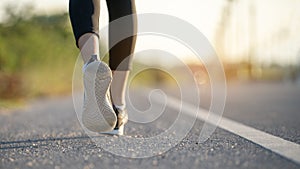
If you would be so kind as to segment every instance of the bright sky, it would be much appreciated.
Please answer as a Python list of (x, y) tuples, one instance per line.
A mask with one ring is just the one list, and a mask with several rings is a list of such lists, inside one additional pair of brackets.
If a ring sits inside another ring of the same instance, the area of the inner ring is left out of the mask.
[[(230, 19), (226, 22), (228, 26), (226, 29), (224, 46), (226, 50), (225, 52), (228, 56), (225, 59), (232, 60), (244, 59), (240, 56), (249, 53), (249, 41), (253, 42), (254, 53), (259, 57), (253, 58), (260, 62), (267, 64), (272, 61), (291, 63), (296, 62), (300, 63), (300, 39), (298, 30), (300, 30), (300, 0), (235, 0), (231, 8), (232, 13)], [(197, 27), (209, 40), (213, 45), (216, 40), (214, 36), (220, 21), (221, 15), (228, 0), (136, 0), (137, 13), (160, 13), (172, 15), (181, 18)], [(68, 11), (68, 0), (13, 0), (14, 4), (18, 10), (26, 3), (33, 3), (36, 11), (49, 14), (55, 11)], [(171, 40), (156, 37), (141, 37), (139, 41), (143, 40), (143, 44), (147, 44), (149, 48), (154, 47), (153, 39), (166, 43)], [(190, 54), (180, 43), (174, 42), (172, 46), (165, 50), (177, 49), (176, 53), (180, 53), (180, 55), (188, 55)], [(101, 10), (102, 12), (100, 22), (102, 26), (106, 24), (107, 20), (105, 1), (102, 0)], [(3, 8), (7, 3), (11, 3), (11, 0), (1, 0), (0, 5), (0, 21), (3, 20)], [(255, 7), (255, 16), (250, 16), (249, 6), (253, 3)], [(141, 50), (143, 47), (139, 42), (136, 47)], [(250, 23), (255, 23), (256, 26), (248, 28)], [(276, 52), (276, 58), (274, 56)]]

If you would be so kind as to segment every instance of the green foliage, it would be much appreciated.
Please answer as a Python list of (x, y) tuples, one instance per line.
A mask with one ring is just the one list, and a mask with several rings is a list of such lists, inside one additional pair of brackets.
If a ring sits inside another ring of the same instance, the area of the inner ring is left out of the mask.
[(54, 94), (58, 94), (70, 92), (71, 88), (72, 75), (73, 67), (79, 53), (77, 48), (76, 48), (70, 25), (69, 19), (67, 14), (60, 14), (49, 16), (34, 16), (30, 18), (24, 18), (14, 14), (10, 16), (8, 20), (0, 25), (0, 98), (25, 97), (30, 96)]

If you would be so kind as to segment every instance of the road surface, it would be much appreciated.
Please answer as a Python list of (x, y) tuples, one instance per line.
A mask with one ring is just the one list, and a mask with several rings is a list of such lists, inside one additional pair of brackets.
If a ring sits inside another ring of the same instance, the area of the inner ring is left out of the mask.
[[(108, 151), (109, 147), (102, 147), (96, 144), (84, 131), (81, 127), (74, 109), (72, 98), (68, 96), (59, 98), (42, 99), (31, 103), (27, 108), (6, 113), (0, 113), (0, 168), (6, 169), (13, 168), (53, 168), (57, 169), (72, 168), (82, 168), (86, 169), (95, 168), (194, 168), (202, 168), (206, 169), (215, 168), (229, 169), (252, 168), (274, 169), (278, 168), (295, 169), (300, 167), (299, 157), (297, 153), (290, 156), (286, 156), (267, 148), (262, 144), (252, 141), (235, 132), (226, 130), (221, 126), (216, 129), (209, 139), (204, 142), (199, 142), (199, 135), (205, 121), (197, 119), (185, 138), (168, 151), (160, 153), (156, 156), (145, 158), (128, 158), (120, 156)], [(299, 148), (300, 140), (300, 127), (299, 123), (300, 115), (300, 87), (295, 84), (250, 83), (240, 84), (229, 84), (225, 110), (223, 117), (238, 123), (279, 139), (283, 139), (289, 143), (281, 152), (288, 152), (289, 144)], [(167, 106), (164, 110), (164, 114), (154, 121), (147, 124), (141, 124), (130, 121), (126, 129), (127, 137), (115, 137), (104, 135), (95, 136), (101, 139), (114, 140), (122, 140), (126, 147), (137, 147), (136, 142), (130, 142), (127, 138), (144, 138), (153, 137), (164, 131), (174, 122), (176, 115), (174, 106)], [(201, 94), (201, 107), (208, 110), (210, 103), (209, 90), (204, 90)], [(138, 104), (141, 108), (149, 104), (142, 94), (136, 92), (137, 99), (134, 104)], [(137, 149), (137, 153), (154, 151), (150, 149)], [(158, 141), (152, 143), (153, 147), (158, 147), (162, 144)], [(129, 152), (131, 150), (120, 147), (120, 150)], [(172, 97), (176, 98), (176, 94), (171, 93)], [(130, 107), (129, 111), (136, 111)], [(186, 119), (190, 118), (186, 112)], [(188, 104), (189, 100), (184, 101)]]

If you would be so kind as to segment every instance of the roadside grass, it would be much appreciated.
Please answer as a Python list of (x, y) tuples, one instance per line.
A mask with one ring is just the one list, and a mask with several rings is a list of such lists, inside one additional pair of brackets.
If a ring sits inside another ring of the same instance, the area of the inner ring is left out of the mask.
[(78, 50), (75, 45), (74, 39), (71, 30), (69, 19), (67, 14), (56, 14), (58, 15), (46, 16), (34, 16), (29, 19), (18, 19), (12, 18), (5, 23), (0, 23), (0, 106), (0, 110), (6, 108), (12, 108), (22, 104), (24, 100), (37, 97), (52, 95), (62, 95), (71, 92), (72, 84), (72, 78), (73, 68), (78, 55)]

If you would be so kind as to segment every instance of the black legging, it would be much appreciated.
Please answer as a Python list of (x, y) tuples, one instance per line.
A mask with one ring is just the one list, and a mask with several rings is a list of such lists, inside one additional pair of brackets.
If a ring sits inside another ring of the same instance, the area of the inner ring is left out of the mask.
[[(99, 26), (100, 4), (100, 0), (70, 0), (69, 5), (69, 9), (70, 17), (74, 35), (76, 40), (77, 48), (78, 46), (78, 41), (81, 36), (86, 33), (95, 33), (99, 38)], [(129, 32), (132, 36), (125, 39), (113, 46), (109, 40), (110, 56), (109, 63), (111, 70), (129, 70), (131, 66), (131, 62), (132, 54), (134, 50), (136, 39), (135, 33), (136, 29), (136, 19), (135, 15), (132, 15), (128, 21), (123, 25), (118, 25), (118, 28), (113, 28), (113, 26), (109, 25), (109, 38), (114, 38), (118, 39), (117, 35), (121, 32)], [(135, 14), (135, 4), (134, 0), (106, 0), (109, 14), (109, 20), (110, 22), (122, 17), (128, 15)]]

